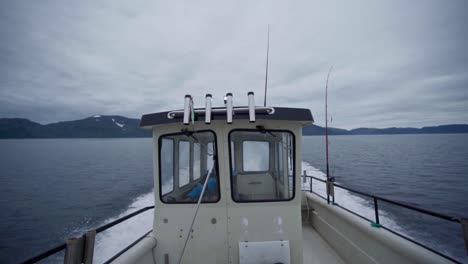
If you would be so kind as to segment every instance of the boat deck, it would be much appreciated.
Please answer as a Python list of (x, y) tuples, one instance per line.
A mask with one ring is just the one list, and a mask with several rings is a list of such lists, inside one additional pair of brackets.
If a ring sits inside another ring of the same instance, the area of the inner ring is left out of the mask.
[(337, 263), (341, 264), (345, 263), (337, 254), (327, 242), (316, 232), (312, 226), (304, 222), (302, 226), (303, 240), (303, 264), (314, 263), (323, 263), (330, 264)]

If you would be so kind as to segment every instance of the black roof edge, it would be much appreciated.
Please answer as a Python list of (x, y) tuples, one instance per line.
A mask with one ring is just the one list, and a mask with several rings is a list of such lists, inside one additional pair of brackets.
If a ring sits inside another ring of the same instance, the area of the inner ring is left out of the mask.
[[(256, 120), (282, 120), (286, 121), (309, 122), (314, 122), (314, 120), (310, 109), (300, 108), (273, 107), (275, 110), (273, 114), (264, 114), (256, 113)], [(143, 115), (140, 121), (140, 127), (144, 127), (162, 125), (166, 124), (181, 123), (183, 118), (181, 117), (168, 118), (168, 113), (173, 111), (166, 111), (162, 112), (147, 114)], [(248, 113), (237, 113), (233, 116), (233, 120), (249, 120), (249, 117)], [(212, 121), (221, 120), (226, 120), (226, 113), (218, 114), (212, 113)], [(195, 117), (195, 121), (203, 121), (205, 120), (199, 117), (204, 117), (204, 114), (197, 114)]]

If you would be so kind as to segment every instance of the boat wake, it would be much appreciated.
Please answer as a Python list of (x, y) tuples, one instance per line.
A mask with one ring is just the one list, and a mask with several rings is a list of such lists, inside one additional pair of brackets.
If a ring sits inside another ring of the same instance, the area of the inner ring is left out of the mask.
[[(357, 195), (343, 189), (335, 188), (335, 202), (341, 206), (366, 218), (374, 221), (375, 215), (373, 201)], [(405, 233), (403, 229), (388, 213), (381, 209), (379, 209), (379, 218), (381, 223), (393, 230), (401, 233)], [(303, 161), (302, 164), (302, 170), (306, 171), (307, 175), (326, 180), (326, 174), (313, 166), (307, 162)], [(326, 187), (325, 183), (313, 179), (312, 184), (312, 190), (323, 197), (326, 197)], [(310, 178), (306, 178), (306, 183), (302, 182), (302, 190), (310, 191)]]
[[(153, 226), (153, 210), (148, 210), (121, 223), (112, 227), (96, 236), (96, 241), (94, 259), (94, 263), (102, 263), (113, 257), (116, 253), (120, 251), (136, 240), (147, 232), (151, 230)], [(134, 199), (133, 201), (124, 212), (119, 215), (108, 219), (98, 226), (101, 226), (115, 220), (145, 207), (154, 205), (154, 193), (152, 190), (151, 192), (140, 196)]]
[[(152, 229), (153, 219), (153, 210), (149, 210), (145, 212), (119, 224), (97, 235), (94, 262), (99, 263), (104, 262), (110, 258), (147, 232)], [(357, 213), (369, 219), (374, 220), (374, 211), (372, 202), (344, 190), (336, 188), (335, 191), (336, 202), (347, 209)], [(140, 196), (134, 199), (134, 200), (123, 213), (106, 220), (100, 226), (136, 211), (144, 207), (154, 205), (154, 191)], [(380, 221), (390, 228), (398, 232), (404, 232), (394, 219), (385, 211), (379, 210)], [(301, 169), (306, 171), (307, 175), (326, 180), (326, 176), (323, 172), (303, 160)], [(326, 192), (324, 183), (317, 181), (313, 181), (313, 191), (325, 197)], [(306, 183), (302, 183), (304, 190), (309, 190), (311, 185), (308, 178)]]

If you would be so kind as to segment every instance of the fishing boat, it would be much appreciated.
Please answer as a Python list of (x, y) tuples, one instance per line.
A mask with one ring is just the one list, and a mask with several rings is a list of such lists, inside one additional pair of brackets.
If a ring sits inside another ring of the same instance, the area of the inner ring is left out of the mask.
[[(466, 239), (467, 234), (466, 221), (347, 188), (327, 179), (319, 179), (302, 173), (302, 128), (314, 122), (311, 111), (306, 109), (265, 106), (255, 106), (254, 92), (249, 92), (242, 107), (234, 105), (233, 94), (229, 93), (224, 97), (224, 107), (212, 107), (212, 95), (206, 94), (204, 108), (196, 108), (192, 96), (188, 95), (184, 98), (183, 109), (142, 115), (140, 127), (153, 131), (154, 206), (147, 207), (93, 230), (26, 261), (32, 264), (65, 249), (64, 263), (93, 263), (94, 241), (97, 234), (144, 211), (154, 210), (153, 229), (135, 241), (128, 241), (129, 246), (117, 253), (105, 263), (171, 264), (176, 263), (229, 263), (233, 264), (262, 263), (424, 263), (458, 263), (455, 259), (411, 239), (379, 223), (378, 201), (383, 201), (424, 214), (461, 224)], [(367, 219), (335, 203), (335, 188), (343, 188), (369, 197), (374, 201), (375, 219)], [(312, 181), (318, 181), (327, 186), (327, 197), (320, 196), (312, 189)]]

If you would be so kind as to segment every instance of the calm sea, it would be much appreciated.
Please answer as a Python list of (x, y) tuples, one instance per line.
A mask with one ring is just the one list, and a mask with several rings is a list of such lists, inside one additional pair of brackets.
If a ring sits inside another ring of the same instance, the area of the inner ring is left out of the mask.
[[(101, 225), (136, 209), (153, 204), (152, 155), (152, 139), (67, 139), (27, 140), (0, 140), (0, 263), (15, 263), (51, 247), (63, 243), (64, 238), (78, 235), (87, 230)], [(468, 135), (438, 135), (338, 136), (330, 137), (330, 168), (338, 183), (356, 189), (458, 217), (468, 217)], [(467, 262), (460, 226), (417, 214), (382, 203), (380, 206), (383, 224), (414, 239)], [(151, 229), (151, 211), (139, 218), (98, 235), (96, 261), (101, 262), (128, 244), (129, 239), (134, 239)], [(325, 168), (324, 137), (305, 137), (303, 144), (303, 166), (311, 175), (322, 176)], [(340, 190), (335, 197), (339, 204), (366, 216), (372, 217), (372, 203), (365, 198)], [(60, 256), (52, 260), (59, 262)]]

